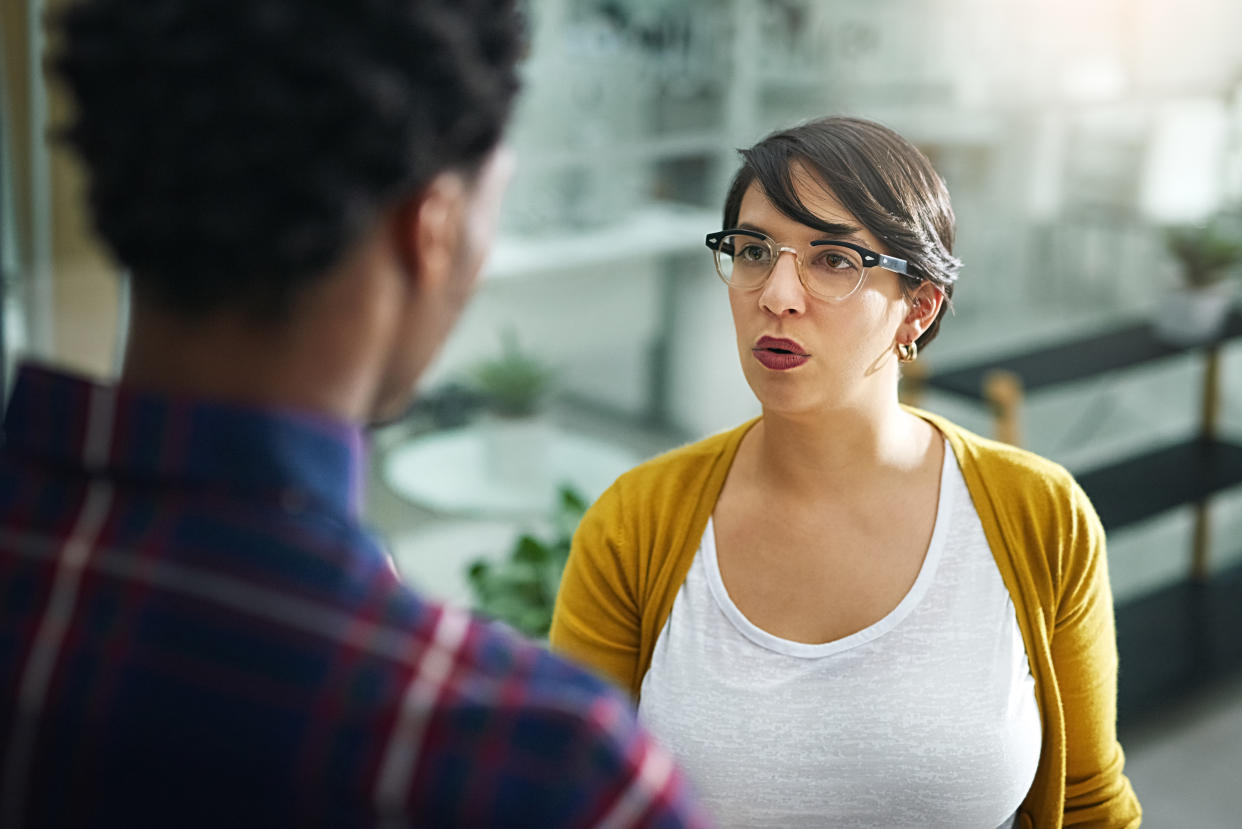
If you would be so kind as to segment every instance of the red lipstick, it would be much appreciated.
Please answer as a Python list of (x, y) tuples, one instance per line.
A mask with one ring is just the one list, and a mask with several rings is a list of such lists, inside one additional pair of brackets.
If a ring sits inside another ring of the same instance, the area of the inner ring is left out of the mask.
[(752, 348), (752, 352), (759, 363), (768, 369), (782, 371), (795, 368), (805, 363), (810, 359), (810, 355), (795, 341), (787, 339), (764, 336), (759, 339)]

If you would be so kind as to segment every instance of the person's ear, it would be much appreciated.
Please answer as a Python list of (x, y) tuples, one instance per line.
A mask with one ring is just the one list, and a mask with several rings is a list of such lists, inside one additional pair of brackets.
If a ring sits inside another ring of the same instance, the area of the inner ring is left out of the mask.
[(914, 335), (909, 338), (909, 342), (915, 342), (932, 325), (939, 315), (945, 299), (943, 292), (932, 283), (924, 281), (907, 295), (909, 308), (903, 323), (903, 327), (908, 327)]
[(443, 172), (435, 177), (417, 197), (413, 198), (397, 211), (395, 232), (403, 266), (412, 288), (421, 291), (441, 289), (451, 278), (461, 249), (461, 239), (468, 202), (466, 184), (457, 172)]

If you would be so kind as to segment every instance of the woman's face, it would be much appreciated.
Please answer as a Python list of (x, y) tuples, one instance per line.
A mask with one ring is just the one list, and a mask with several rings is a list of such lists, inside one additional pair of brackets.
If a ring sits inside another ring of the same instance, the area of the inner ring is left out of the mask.
[[(897, 274), (877, 267), (870, 268), (860, 288), (846, 299), (831, 303), (808, 294), (799, 280), (794, 255), (781, 254), (764, 286), (748, 291), (728, 289), (742, 371), (766, 412), (796, 414), (862, 405), (882, 394), (893, 394), (896, 367), (895, 345), (900, 332), (903, 343), (915, 338), (922, 330), (903, 330), (913, 309), (902, 289)], [(780, 245), (805, 250), (811, 241), (826, 238), (823, 232), (787, 217), (771, 203), (757, 182), (751, 184), (741, 200), (737, 226), (762, 232)], [(793, 177), (799, 198), (815, 215), (829, 223), (849, 225), (855, 230), (838, 240), (854, 242), (878, 253), (892, 254), (823, 186), (803, 170), (795, 168)], [(788, 340), (782, 350), (764, 338)]]

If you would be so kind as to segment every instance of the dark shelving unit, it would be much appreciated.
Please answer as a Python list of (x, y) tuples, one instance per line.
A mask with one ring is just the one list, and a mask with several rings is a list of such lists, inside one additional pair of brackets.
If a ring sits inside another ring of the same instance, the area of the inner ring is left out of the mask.
[(1101, 332), (1019, 353), (1000, 356), (928, 377), (927, 385), (983, 404), (985, 384), (992, 372), (1003, 371), (1017, 376), (1025, 393), (1088, 380), (1103, 373), (1123, 371), (1180, 355), (1198, 353), (1206, 361), (1200, 432), (1185, 441), (1149, 450), (1075, 475), (1094, 505), (1106, 530), (1117, 531), (1176, 508), (1194, 504), (1196, 511), (1196, 537), (1193, 563), (1184, 578), (1117, 605), (1116, 614), (1120, 670), (1118, 714), (1121, 723), (1138, 719), (1167, 702), (1221, 676), (1242, 669), (1242, 565), (1212, 574), (1206, 566), (1207, 504), (1212, 495), (1242, 483), (1242, 446), (1216, 437), (1215, 428), (1220, 345), (1242, 335), (1242, 312), (1232, 311), (1219, 338), (1193, 346), (1170, 345), (1157, 338), (1149, 321), (1135, 321)]
[(1242, 311), (1234, 310), (1230, 314), (1220, 336), (1212, 342), (1190, 346), (1171, 345), (1159, 339), (1149, 321), (1136, 321), (1123, 324), (1106, 331), (1024, 352), (999, 356), (949, 371), (933, 373), (927, 380), (927, 385), (980, 402), (984, 400), (983, 389), (986, 376), (996, 370), (1009, 371), (1019, 376), (1027, 392), (1089, 379), (1104, 373), (1128, 370), (1144, 364), (1214, 347), (1242, 335)]
[(1214, 494), (1242, 483), (1242, 446), (1214, 439), (1193, 439), (1185, 442), (1157, 449), (1077, 475), (1077, 479), (1090, 498), (1107, 530), (1119, 530), (1174, 508), (1204, 501)]
[(1242, 669), (1242, 565), (1236, 565), (1205, 580), (1182, 579), (1119, 605), (1115, 610), (1120, 669), (1119, 674), (1118, 719), (1122, 725), (1133, 723), (1174, 700)]

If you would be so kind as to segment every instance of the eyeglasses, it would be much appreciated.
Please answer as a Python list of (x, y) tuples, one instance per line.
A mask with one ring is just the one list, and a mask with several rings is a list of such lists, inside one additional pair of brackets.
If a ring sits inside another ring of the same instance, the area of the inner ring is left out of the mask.
[(864, 281), (868, 268), (876, 266), (908, 276), (907, 261), (877, 253), (850, 242), (830, 240), (815, 240), (809, 243), (809, 249), (801, 251), (793, 247), (779, 245), (762, 233), (746, 229), (726, 229), (706, 236), (706, 246), (713, 251), (717, 273), (729, 287), (744, 291), (755, 290), (763, 286), (772, 272), (780, 255), (787, 252), (794, 254), (799, 278), (807, 292), (820, 299), (831, 301), (844, 300), (857, 291)]

